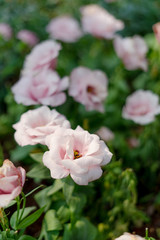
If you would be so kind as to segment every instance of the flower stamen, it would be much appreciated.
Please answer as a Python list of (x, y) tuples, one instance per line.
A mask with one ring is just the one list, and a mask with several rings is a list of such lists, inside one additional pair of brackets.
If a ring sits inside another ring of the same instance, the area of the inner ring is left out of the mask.
[(79, 153), (79, 151), (78, 150), (74, 150), (74, 159), (78, 159), (79, 158), (83, 156)]

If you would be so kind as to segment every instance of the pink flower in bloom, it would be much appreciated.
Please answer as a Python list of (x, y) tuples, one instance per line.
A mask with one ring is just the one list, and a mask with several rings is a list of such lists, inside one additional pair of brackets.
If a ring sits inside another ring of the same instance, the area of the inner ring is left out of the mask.
[(114, 139), (114, 133), (108, 128), (103, 126), (103, 127), (100, 128), (96, 133), (102, 140), (106, 142)]
[(152, 26), (152, 27), (155, 35), (158, 42), (160, 43), (160, 22), (157, 23)]
[(10, 26), (8, 24), (4, 23), (0, 23), (0, 37), (1, 35), (4, 39), (9, 40), (12, 36), (12, 30)]
[(50, 110), (47, 106), (43, 106), (34, 110), (30, 110), (23, 114), (22, 115), (19, 122), (13, 125), (14, 129), (16, 130), (15, 135), (15, 139), (19, 145), (23, 146), (28, 145), (34, 145), (38, 143), (43, 144), (45, 144), (45, 137), (53, 133), (54, 133), (58, 126), (59, 127), (70, 128), (70, 124), (68, 120), (62, 115), (55, 110)]
[(70, 77), (71, 80), (69, 88), (69, 95), (73, 97), (76, 101), (81, 103), (85, 105), (87, 110), (94, 110), (94, 109), (99, 111), (102, 112), (104, 111), (103, 102), (106, 99), (107, 95), (107, 88), (108, 80), (106, 76), (102, 71), (98, 70), (93, 71), (87, 68), (83, 67), (78, 67), (73, 70)]
[(70, 174), (70, 175), (75, 182), (80, 185), (88, 185), (88, 183), (101, 177), (102, 173), (101, 166), (105, 165), (110, 162), (112, 155), (108, 148), (103, 141), (101, 141), (97, 135), (91, 134), (79, 127), (77, 127), (76, 130), (59, 128), (55, 133), (46, 138), (46, 143), (50, 150), (45, 153), (43, 157), (43, 162), (46, 167), (50, 169), (51, 175), (52, 178), (59, 179), (66, 177)]
[(103, 8), (95, 4), (89, 4), (91, 5), (87, 5), (81, 8), (82, 18), (82, 25), (84, 32), (89, 33), (97, 37), (108, 39), (113, 39), (115, 36), (115, 32), (123, 29), (124, 28), (124, 24), (122, 21), (118, 20), (113, 16), (109, 13)]
[(69, 16), (59, 16), (61, 17), (57, 17), (51, 20), (49, 24), (46, 29), (47, 29), (47, 32), (49, 32), (51, 37), (55, 39), (60, 40), (64, 42), (75, 42), (82, 36), (82, 32), (77, 21), (73, 18)]
[(7, 160), (5, 160), (2, 167), (0, 167), (0, 207), (4, 207), (8, 205), (10, 202), (12, 200), (18, 196), (21, 193), (23, 185), (24, 185), (26, 174), (25, 170), (21, 167), (16, 168), (11, 161)]
[(37, 45), (32, 49), (31, 53), (27, 56), (25, 61), (24, 64), (24, 68), (22, 72), (23, 75), (34, 74), (36, 74), (41, 71), (45, 69), (53, 69), (55, 68), (58, 55), (61, 48), (61, 45), (58, 43), (52, 40), (47, 40)]
[(118, 37), (115, 38), (114, 43), (115, 50), (118, 56), (119, 57), (121, 58), (127, 70), (134, 70), (140, 68), (145, 71), (147, 71), (148, 67), (148, 64), (146, 58), (146, 54), (148, 50), (147, 46), (144, 40), (140, 36), (136, 36), (132, 37), (122, 38), (118, 36)]
[(146, 240), (138, 235), (136, 235), (128, 233), (124, 233), (123, 235), (115, 239), (116, 240)]
[(22, 29), (24, 30), (19, 31), (17, 35), (17, 38), (23, 42), (27, 44), (31, 47), (32, 47), (38, 43), (38, 38), (34, 32), (28, 30)]
[(36, 75), (35, 76), (29, 75), (22, 76), (22, 77), (12, 88), (12, 92), (14, 93), (16, 102), (21, 103), (25, 105), (33, 105), (38, 104), (54, 106), (58, 106), (64, 103), (66, 99), (66, 95), (62, 91), (66, 90), (68, 86), (68, 77), (64, 77), (61, 81), (59, 76), (56, 72), (49, 69), (44, 69), (44, 70), (40, 72)]
[(126, 105), (123, 107), (122, 116), (127, 119), (133, 120), (133, 121), (142, 125), (144, 125), (153, 122), (155, 118), (155, 115), (159, 114), (160, 112), (159, 97), (155, 94), (150, 91), (141, 90), (137, 90), (137, 91), (130, 95), (126, 100)]

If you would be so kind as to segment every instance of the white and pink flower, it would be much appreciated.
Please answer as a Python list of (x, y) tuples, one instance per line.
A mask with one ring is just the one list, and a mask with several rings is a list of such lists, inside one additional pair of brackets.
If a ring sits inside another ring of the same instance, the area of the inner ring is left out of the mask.
[(153, 122), (155, 119), (155, 115), (159, 114), (160, 112), (159, 97), (155, 94), (150, 91), (140, 90), (138, 90), (132, 94), (128, 97), (127, 97), (125, 106), (123, 108), (122, 115), (125, 119), (129, 119), (134, 121), (135, 122), (140, 124), (143, 125)]
[(56, 131), (57, 127), (70, 128), (70, 124), (68, 120), (62, 115), (55, 110), (50, 110), (47, 106), (43, 106), (34, 110), (30, 110), (23, 114), (22, 115), (19, 122), (13, 125), (13, 127), (16, 131), (14, 136), (17, 143), (22, 146), (29, 145), (34, 145), (38, 143), (43, 144), (45, 144), (45, 138)]
[(45, 69), (55, 69), (58, 55), (59, 55), (59, 51), (61, 50), (61, 45), (58, 43), (52, 40), (47, 40), (37, 45), (33, 48), (31, 52), (26, 58), (24, 63), (24, 67), (22, 71), (22, 75), (34, 75)]
[(117, 20), (114, 16), (109, 13), (103, 8), (95, 4), (89, 4), (91, 5), (87, 5), (81, 8), (82, 18), (82, 25), (84, 32), (89, 33), (96, 37), (108, 39), (113, 39), (115, 36), (115, 32), (122, 30), (124, 28), (124, 24), (121, 20)]
[(57, 129), (55, 133), (46, 138), (46, 144), (50, 150), (46, 152), (43, 157), (43, 162), (46, 167), (50, 169), (51, 175), (52, 178), (59, 179), (64, 178), (70, 175), (75, 182), (80, 185), (88, 185), (88, 183), (97, 179), (101, 177), (102, 173), (101, 166), (108, 164), (110, 162), (112, 155), (108, 148), (103, 141), (101, 141), (97, 135), (91, 134), (90, 133), (77, 126), (76, 130), (68, 129), (61, 128)]
[(7, 40), (11, 39), (12, 35), (12, 30), (10, 26), (11, 25), (6, 24), (8, 23), (2, 23), (1, 21), (0, 26), (0, 36), (1, 36), (6, 40)]
[(104, 126), (102, 126), (96, 133), (102, 140), (106, 142), (110, 141), (114, 139), (114, 133), (108, 128)]
[(13, 164), (12, 162), (7, 159), (7, 160), (4, 161), (2, 167), (0, 167), (0, 207), (4, 207), (6, 206), (21, 193), (23, 186), (25, 182), (26, 173), (24, 169), (21, 167), (16, 168)]
[(93, 71), (85, 67), (76, 67), (72, 72), (70, 78), (71, 80), (69, 88), (69, 95), (73, 97), (76, 101), (81, 103), (86, 106), (87, 111), (88, 110), (96, 110), (102, 112), (104, 111), (104, 108), (103, 103), (107, 96), (107, 90), (108, 80), (106, 76), (102, 71), (98, 70)]
[(146, 54), (148, 50), (148, 48), (143, 38), (139, 36), (130, 37), (122, 38), (119, 36), (117, 36), (114, 41), (114, 47), (117, 54), (119, 58), (121, 58), (127, 70), (135, 70), (139, 68), (145, 71), (147, 71), (148, 67), (148, 63), (146, 58)]
[(82, 32), (78, 23), (75, 19), (69, 16), (60, 16), (51, 20), (46, 29), (47, 31), (53, 39), (60, 40), (64, 42), (75, 42), (82, 36)]
[(124, 233), (123, 235), (115, 239), (116, 240), (145, 240), (145, 239), (138, 235), (128, 233)]
[(39, 40), (37, 36), (34, 32), (24, 29), (22, 30), (17, 33), (17, 39), (18, 39), (25, 43), (31, 47), (32, 47), (37, 44)]
[(157, 23), (152, 26), (152, 27), (156, 38), (159, 44), (160, 42), (160, 22)]
[(35, 75), (36, 76), (28, 75), (22, 76), (22, 78), (12, 87), (12, 91), (14, 95), (15, 99), (17, 103), (21, 103), (28, 106), (37, 104), (48, 105), (53, 107), (58, 106), (62, 104), (66, 101), (66, 95), (63, 91), (67, 89), (68, 87), (69, 82), (68, 77), (65, 77), (61, 79), (57, 73), (57, 72), (53, 71), (49, 69), (44, 69), (44, 70)]

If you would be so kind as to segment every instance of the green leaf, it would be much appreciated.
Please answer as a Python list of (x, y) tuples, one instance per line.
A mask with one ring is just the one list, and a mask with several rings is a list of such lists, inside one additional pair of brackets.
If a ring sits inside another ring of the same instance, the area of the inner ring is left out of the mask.
[(25, 218), (21, 221), (17, 227), (17, 229), (22, 229), (27, 227), (34, 223), (41, 215), (43, 213), (45, 206), (39, 209), (35, 212), (29, 216)]
[(76, 194), (76, 195), (71, 197), (69, 203), (69, 207), (71, 212), (75, 214), (73, 215), (75, 215), (79, 214), (82, 210), (86, 202), (86, 196), (83, 194)]
[(81, 218), (79, 221), (78, 220), (72, 229), (71, 224), (66, 225), (64, 233), (63, 240), (83, 240), (81, 239), (90, 240), (95, 240), (97, 235), (97, 231), (96, 227), (92, 224), (86, 219), (85, 218)]
[(50, 206), (52, 202), (52, 199), (51, 198), (47, 196), (49, 191), (53, 188), (52, 187), (51, 185), (50, 187), (48, 187), (40, 191), (36, 194), (35, 193), (34, 198), (39, 206), (39, 207), (43, 207), (45, 204), (45, 207), (46, 205), (45, 210), (49, 210), (48, 209)]
[[(15, 211), (12, 215), (10, 219), (10, 224), (13, 229), (16, 229), (16, 225), (17, 211)], [(23, 214), (22, 219), (22, 220), (29, 215), (32, 211), (36, 209), (36, 207), (32, 206), (34, 207), (26, 207)], [(22, 209), (20, 209), (19, 214), (20, 216), (22, 212)]]
[(44, 166), (44, 165), (37, 164), (27, 173), (27, 177), (41, 179), (48, 179), (50, 178), (50, 174), (49, 169)]
[(62, 228), (62, 226), (57, 216), (56, 211), (52, 209), (53, 210), (49, 210), (46, 214), (44, 218), (46, 229), (46, 231), (48, 231), (61, 230)]
[(69, 221), (70, 217), (70, 212), (69, 208), (65, 207), (67, 206), (62, 206), (58, 209), (57, 213), (58, 219), (59, 219), (61, 223), (65, 223), (65, 222)]
[(28, 235), (24, 235), (20, 237), (19, 240), (36, 240), (36, 238), (34, 238)]
[(39, 152), (41, 153), (31, 153), (30, 155), (32, 159), (39, 163), (42, 163), (42, 158), (44, 154), (45, 153)]
[(67, 203), (69, 203), (69, 202), (74, 190), (75, 184), (71, 178), (70, 177), (66, 177), (68, 178), (63, 179), (64, 184), (63, 185), (63, 192)]
[(20, 161), (26, 157), (28, 156), (31, 151), (32, 150), (33, 150), (35, 146), (34, 146), (26, 145), (28, 146), (20, 147), (22, 146), (18, 146), (13, 150), (11, 152), (11, 159), (13, 162)]
[(56, 180), (55, 180), (52, 186), (52, 187), (48, 193), (47, 196), (51, 196), (52, 195), (61, 189), (62, 189), (63, 185), (64, 184), (62, 180), (58, 179)]

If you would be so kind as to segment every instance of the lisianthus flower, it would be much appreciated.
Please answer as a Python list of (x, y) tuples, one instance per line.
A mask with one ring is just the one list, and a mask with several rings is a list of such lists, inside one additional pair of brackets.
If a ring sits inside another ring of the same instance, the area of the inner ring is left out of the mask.
[(108, 128), (104, 126), (102, 126), (96, 133), (102, 140), (106, 142), (110, 141), (114, 139), (114, 133)]
[(80, 185), (88, 185), (88, 183), (97, 179), (101, 177), (102, 173), (101, 166), (108, 164), (110, 162), (112, 155), (105, 143), (101, 140), (99, 138), (97, 135), (91, 134), (87, 131), (86, 131), (79, 127), (77, 127), (76, 130), (60, 128), (56, 130), (54, 134), (51, 135), (46, 138), (46, 144), (50, 151), (45, 152), (43, 158), (43, 162), (46, 167), (50, 169), (51, 175), (52, 178), (59, 179), (64, 178), (70, 175), (75, 182)]
[(27, 56), (25, 60), (24, 65), (22, 72), (22, 75), (35, 75), (41, 71), (45, 69), (55, 69), (58, 55), (59, 55), (59, 51), (61, 50), (61, 45), (55, 41), (53, 40), (47, 40), (43, 42), (38, 44), (32, 49), (31, 53)]
[(32, 47), (37, 44), (39, 40), (38, 39), (37, 35), (33, 32), (25, 29), (23, 29), (17, 33), (17, 39), (18, 39), (27, 44), (31, 47)]
[(26, 173), (24, 169), (21, 167), (16, 168), (12, 162), (7, 159), (7, 160), (4, 161), (2, 167), (0, 167), (0, 207), (4, 207), (6, 206), (21, 193), (23, 186), (25, 182)]
[(69, 16), (58, 16), (60, 17), (53, 18), (48, 25), (46, 29), (47, 31), (53, 39), (60, 40), (64, 42), (75, 42), (83, 35), (79, 25), (77, 21), (73, 18)]
[(120, 20), (118, 20), (106, 10), (103, 8), (95, 4), (92, 4), (84, 6), (81, 9), (82, 17), (81, 22), (82, 20), (82, 27), (84, 31), (84, 32), (89, 33), (96, 37), (108, 39), (112, 39), (115, 37), (115, 33), (118, 31), (122, 30), (124, 27), (124, 23)]
[(147, 71), (148, 67), (148, 63), (146, 58), (146, 54), (148, 50), (148, 48), (143, 38), (139, 36), (130, 37), (122, 38), (119, 36), (117, 36), (114, 41), (114, 44), (115, 50), (117, 54), (122, 60), (127, 70), (135, 70), (139, 68), (145, 71)]
[(0, 36), (2, 36), (5, 40), (9, 40), (12, 36), (12, 30), (9, 24), (1, 22), (0, 25)]
[(63, 91), (67, 89), (68, 87), (69, 81), (68, 77), (65, 77), (61, 79), (57, 72), (53, 71), (50, 69), (44, 69), (44, 70), (35, 75), (28, 75), (22, 76), (20, 80), (12, 87), (12, 91), (14, 95), (15, 99), (17, 103), (21, 103), (28, 106), (37, 104), (48, 105), (53, 107), (58, 106), (62, 104), (66, 101), (66, 95)]
[(156, 115), (160, 113), (159, 96), (155, 94), (148, 90), (149, 91), (142, 90), (138, 90), (135, 92), (127, 97), (125, 106), (123, 108), (122, 115), (125, 119), (129, 119), (133, 121), (142, 125), (144, 125), (153, 122), (155, 118), (155, 114)]
[(13, 127), (16, 131), (14, 137), (18, 144), (22, 146), (29, 145), (34, 145), (38, 143), (43, 144), (45, 144), (45, 138), (49, 135), (53, 133), (54, 133), (58, 126), (59, 127), (70, 128), (70, 124), (68, 120), (63, 115), (59, 113), (55, 110), (50, 110), (47, 106), (43, 106), (34, 110), (30, 110), (23, 114), (22, 114), (19, 122), (13, 125)]
[(93, 71), (85, 67), (76, 67), (72, 72), (70, 77), (69, 94), (71, 96), (78, 102), (82, 103), (86, 108), (88, 110), (96, 110), (102, 112), (104, 112), (104, 108), (103, 103), (107, 96), (107, 90), (108, 80), (106, 75), (102, 71), (98, 70)]

